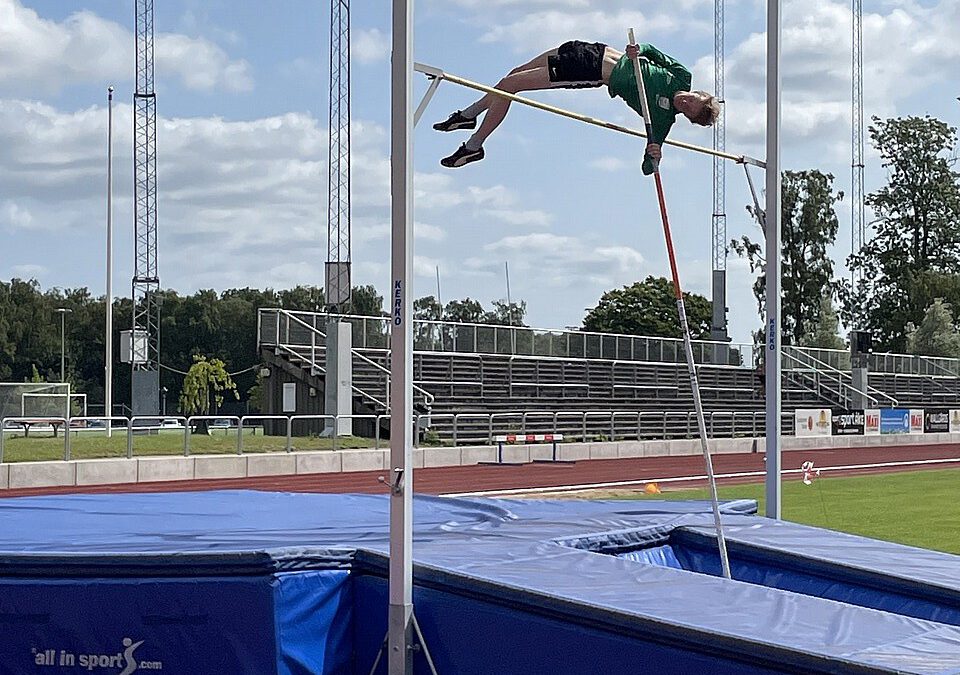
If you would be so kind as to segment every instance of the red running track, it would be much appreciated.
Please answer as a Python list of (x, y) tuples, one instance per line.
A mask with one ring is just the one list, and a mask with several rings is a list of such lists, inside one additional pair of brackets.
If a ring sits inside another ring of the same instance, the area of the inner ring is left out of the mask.
[[(415, 490), (422, 493), (438, 494), (556, 487), (629, 481), (644, 482), (703, 476), (704, 468), (702, 455), (580, 461), (573, 464), (552, 464), (540, 463), (519, 465), (446, 467), (416, 469)], [(387, 488), (377, 480), (387, 471), (372, 471), (330, 474), (313, 474), (231, 479), (194, 480), (128, 484), (0, 490), (0, 497), (52, 494), (191, 491), (221, 489), (250, 489), (297, 492), (368, 493), (387, 493)], [(830, 471), (828, 476), (960, 467), (960, 444), (924, 445), (789, 451), (782, 454), (782, 470), (798, 470), (802, 462), (810, 460), (819, 468), (873, 465), (865, 468)], [(717, 475), (748, 472), (763, 472), (765, 455), (754, 453), (714, 455), (714, 468)], [(762, 482), (763, 476), (720, 478), (721, 483), (746, 482)], [(907, 466), (875, 466), (895, 462), (925, 461), (930, 463)], [(683, 487), (694, 487), (706, 481), (695, 479), (683, 482)]]

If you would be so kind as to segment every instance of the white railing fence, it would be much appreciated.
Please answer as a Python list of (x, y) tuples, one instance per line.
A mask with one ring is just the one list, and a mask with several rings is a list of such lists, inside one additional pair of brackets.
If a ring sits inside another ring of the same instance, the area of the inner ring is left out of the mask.
[[(518, 411), (493, 413), (419, 414), (410, 419), (415, 428), (415, 445), (428, 444), (493, 444), (495, 435), (507, 433), (563, 433), (566, 441), (659, 440), (694, 438), (697, 432), (695, 413), (679, 411), (651, 412), (599, 411)], [(165, 434), (181, 436), (178, 443), (172, 443), (160, 453), (147, 451), (142, 455), (167, 454), (178, 449), (185, 456), (190, 456), (192, 443), (199, 421), (218, 422), (207, 427), (211, 432), (236, 435), (235, 453), (241, 455), (250, 450), (244, 436), (265, 434), (264, 423), (277, 422), (282, 432), (270, 434), (283, 440), (283, 452), (317, 446), (316, 439), (330, 439), (329, 449), (338, 450), (344, 440), (338, 433), (339, 419), (366, 420), (372, 423), (373, 435), (369, 440), (377, 450), (383, 445), (382, 430), (389, 427), (390, 415), (338, 415), (210, 415), (154, 417), (109, 417), (114, 436), (125, 435), (125, 457), (137, 457), (136, 439)], [(86, 416), (74, 418), (58, 417), (35, 418), (7, 417), (0, 419), (0, 463), (4, 462), (12, 438), (26, 435), (22, 422), (30, 422), (35, 428), (33, 432), (63, 428), (63, 460), (73, 459), (73, 441), (80, 436), (106, 440), (106, 416)], [(712, 438), (763, 435), (765, 418), (763, 411), (714, 411), (707, 413), (707, 428)], [(306, 436), (294, 436), (298, 423), (319, 423), (323, 432)], [(792, 413), (784, 413), (784, 433), (792, 431)], [(90, 456), (104, 457), (118, 455), (93, 451)], [(29, 447), (21, 441), (16, 445), (18, 449)]]

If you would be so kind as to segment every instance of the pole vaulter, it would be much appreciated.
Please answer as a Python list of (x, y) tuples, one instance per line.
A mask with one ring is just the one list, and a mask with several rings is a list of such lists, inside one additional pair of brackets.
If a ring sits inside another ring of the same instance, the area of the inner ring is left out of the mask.
[[(415, 112), (414, 121), (418, 123), (441, 82), (446, 81), (460, 86), (496, 96), (537, 109), (598, 127), (645, 139), (648, 137), (646, 131), (632, 128), (548, 104), (500, 89), (482, 84), (433, 66), (417, 62), (413, 68), (425, 76), (432, 82)], [(749, 156), (717, 151), (711, 148), (681, 141), (666, 139), (663, 144), (699, 153), (718, 157), (740, 164), (751, 165), (765, 169), (765, 161)]]
[[(659, 158), (653, 157), (652, 164), (666, 246), (670, 265), (680, 323), (683, 335), (686, 359), (698, 426), (701, 447), (704, 457), (711, 495), (711, 499), (723, 575), (729, 579), (731, 575), (725, 539), (723, 532), (716, 485), (711, 456), (709, 450), (707, 433), (697, 373), (692, 350), (692, 343), (674, 249), (659, 167)], [(648, 139), (654, 137), (644, 78), (634, 34), (634, 30), (630, 28), (628, 52), (632, 61)]]

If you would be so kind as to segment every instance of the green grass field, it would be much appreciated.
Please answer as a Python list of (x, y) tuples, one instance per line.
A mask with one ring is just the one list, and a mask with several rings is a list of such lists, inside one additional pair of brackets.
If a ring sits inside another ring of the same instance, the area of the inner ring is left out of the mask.
[[(7, 435), (4, 440), (3, 462), (14, 462), (64, 459), (64, 442), (62, 436), (53, 439), (47, 431), (26, 437)], [(105, 432), (95, 431), (74, 432), (71, 436), (71, 458), (78, 459), (125, 457), (127, 453), (127, 436), (125, 428), (115, 432), (111, 438), (107, 438)], [(163, 430), (159, 433), (134, 435), (134, 456), (159, 455), (179, 455), (183, 453), (184, 435), (182, 430)], [(237, 452), (237, 429), (212, 429), (209, 435), (190, 435), (190, 454), (228, 454)], [(243, 434), (243, 453), (283, 452), (286, 446), (286, 436), (265, 436), (248, 429)], [(333, 439), (313, 437), (292, 437), (292, 450), (328, 450), (333, 448)], [(373, 440), (349, 436), (337, 438), (337, 448), (360, 448), (373, 447)]]
[[(782, 517), (787, 520), (920, 547), (960, 554), (960, 468), (850, 477), (821, 477), (808, 487), (798, 479), (785, 479), (782, 490)], [(667, 499), (709, 499), (708, 490), (666, 490), (660, 495), (649, 496), (632, 492), (604, 493), (605, 498)], [(750, 498), (759, 501), (759, 513), (764, 513), (764, 484), (751, 484), (719, 488), (720, 499)]]

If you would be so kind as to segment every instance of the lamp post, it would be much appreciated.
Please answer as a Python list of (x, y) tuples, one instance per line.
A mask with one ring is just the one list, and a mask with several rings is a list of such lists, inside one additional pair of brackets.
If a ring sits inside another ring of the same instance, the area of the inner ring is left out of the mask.
[(61, 365), (60, 382), (65, 382), (65, 315), (72, 312), (72, 310), (67, 308), (59, 308), (55, 311), (60, 314), (61, 320)]
[(108, 137), (107, 160), (107, 203), (106, 226), (106, 299), (105, 354), (104, 413), (106, 417), (106, 434), (108, 438), (112, 436), (112, 400), (113, 368), (113, 350), (112, 333), (113, 329), (112, 296), (112, 194), (113, 190), (112, 169), (113, 93), (114, 89), (111, 85), (108, 89)]

